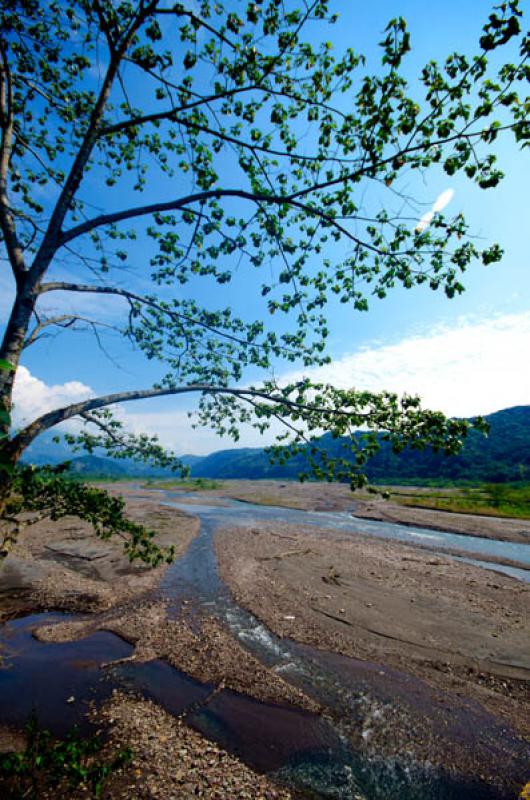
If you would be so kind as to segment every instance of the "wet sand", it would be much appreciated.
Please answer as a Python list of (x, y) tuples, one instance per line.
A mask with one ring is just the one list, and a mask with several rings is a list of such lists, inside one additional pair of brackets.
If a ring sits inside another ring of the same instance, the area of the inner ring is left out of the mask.
[(293, 796), (287, 789), (276, 786), (263, 776), (257, 774), (239, 760), (188, 727), (182, 720), (176, 719), (151, 702), (116, 693), (98, 715), (98, 722), (107, 722), (110, 732), (109, 750), (119, 750), (126, 741), (133, 751), (133, 759), (121, 775), (112, 776), (102, 796), (103, 800), (129, 800), (135, 798), (185, 799), (195, 797), (213, 800), (288, 800)]
[[(130, 749), (130, 758), (120, 767), (111, 771), (98, 797), (102, 800), (188, 800), (192, 798), (206, 798), (213, 800), (293, 800), (295, 796), (287, 789), (276, 785), (262, 775), (257, 774), (240, 760), (187, 726), (184, 720), (168, 713), (151, 701), (116, 691), (101, 708), (90, 713), (92, 721), (99, 730), (105, 729), (105, 745), (96, 757), (99, 763), (108, 764), (126, 749)], [(84, 784), (74, 789), (65, 782), (48, 788), (40, 787), (39, 796), (43, 800), (88, 800), (95, 797), (94, 792)]]
[(118, 607), (107, 613), (89, 618), (42, 626), (34, 630), (34, 636), (42, 642), (61, 642), (77, 640), (100, 630), (111, 631), (134, 645), (134, 651), (127, 661), (143, 662), (162, 659), (196, 680), (216, 687), (218, 691), (227, 688), (264, 702), (297, 707), (313, 712), (320, 711), (318, 704), (263, 665), (243, 647), (215, 617), (198, 614), (191, 604), (185, 602), (177, 618), (174, 612), (168, 617), (166, 601), (153, 602), (145, 601)]
[[(118, 539), (100, 543), (88, 526), (72, 518), (53, 523), (39, 523), (21, 538), (0, 576), (0, 621), (47, 607), (83, 613), (83, 618), (36, 629), (34, 635), (44, 641), (73, 641), (102, 629), (114, 632), (136, 646), (130, 659), (139, 662), (161, 658), (199, 681), (212, 685), (215, 693), (227, 687), (264, 701), (318, 711), (317, 704), (267, 669), (241, 647), (214, 618), (197, 618), (186, 603), (179, 618), (168, 619), (165, 602), (149, 600), (168, 566), (153, 569), (127, 560)], [(288, 800), (295, 795), (264, 777), (150, 701), (116, 692), (110, 701), (92, 712), (92, 721), (109, 738), (103, 754), (111, 757), (128, 746), (133, 750), (133, 761), (112, 774), (101, 796), (107, 800), (122, 798), (177, 798), (202, 797), (220, 800), (259, 798), (266, 800)], [(178, 559), (198, 532), (199, 521), (190, 515), (158, 504), (151, 494), (147, 499), (127, 499), (127, 514), (157, 530), (160, 545), (175, 545)], [(24, 749), (26, 739), (21, 731), (0, 726), (0, 753)], [(93, 795), (86, 789), (55, 788), (42, 797), (83, 800)]]

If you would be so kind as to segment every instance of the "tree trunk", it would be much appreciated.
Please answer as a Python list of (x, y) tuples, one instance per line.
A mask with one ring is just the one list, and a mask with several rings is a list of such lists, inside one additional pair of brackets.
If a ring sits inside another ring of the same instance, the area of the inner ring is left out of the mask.
[(14, 525), (7, 517), (7, 506), (12, 486), (12, 480), (18, 457), (8, 452), (6, 445), (9, 441), (7, 438), (0, 441), (0, 568), (16, 541), (18, 530), (18, 525)]
[[(17, 294), (3, 339), (0, 351), (0, 359), (7, 361), (15, 369), (11, 370), (0, 369), (0, 408), (10, 416), (12, 404), (12, 394), (16, 368), (18, 367), (20, 357), (38, 295), (38, 290), (33, 286), (25, 286)], [(6, 417), (1, 417), (0, 422), (0, 433), (7, 435), (10, 427)]]
[[(18, 290), (0, 349), (0, 358), (13, 366), (12, 370), (0, 369), (0, 411), (4, 412), (0, 417), (0, 519), (4, 519), (7, 503), (11, 489), (12, 476), (22, 451), (20, 448), (14, 448), (9, 438), (13, 387), (16, 372), (32, 315), (38, 295), (38, 291), (33, 283), (28, 282)], [(0, 532), (0, 558), (4, 559), (12, 544), (4, 524)]]

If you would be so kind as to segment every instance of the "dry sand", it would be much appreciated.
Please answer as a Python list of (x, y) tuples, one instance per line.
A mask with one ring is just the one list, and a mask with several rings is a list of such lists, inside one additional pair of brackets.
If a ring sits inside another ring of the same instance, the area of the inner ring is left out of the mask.
[[(0, 572), (0, 620), (37, 608), (51, 608), (76, 611), (99, 611), (141, 596), (158, 584), (167, 566), (163, 565), (154, 569), (138, 561), (131, 563), (123, 551), (121, 540), (117, 537), (106, 541), (98, 540), (89, 525), (73, 517), (54, 522), (43, 521), (25, 530)], [(199, 521), (189, 514), (154, 503), (130, 499), (127, 503), (127, 513), (133, 520), (144, 523), (157, 532), (157, 541), (161, 546), (175, 545), (177, 557), (183, 553), (199, 531)]]
[(257, 527), (226, 529), (216, 535), (216, 546), (223, 579), (228, 583), (237, 601), (277, 634), (324, 649), (384, 664), (428, 680), (432, 685), (475, 698), (492, 711), (502, 714), (524, 733), (530, 733), (530, 725), (523, 703), (527, 701), (530, 673), (530, 587), (512, 579), (428, 553), (403, 544), (361, 536), (345, 539), (338, 532), (278, 524), (261, 525)]

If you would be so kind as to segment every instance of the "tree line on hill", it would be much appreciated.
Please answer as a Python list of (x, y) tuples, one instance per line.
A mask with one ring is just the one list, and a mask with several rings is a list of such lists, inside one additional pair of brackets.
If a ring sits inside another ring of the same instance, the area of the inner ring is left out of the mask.
[[(406, 450), (399, 454), (394, 453), (389, 442), (381, 441), (379, 451), (367, 466), (363, 466), (371, 483), (427, 482), (431, 480), (505, 482), (530, 479), (530, 406), (521, 406), (498, 411), (486, 417), (490, 429), (488, 437), (471, 430), (460, 454), (448, 457), (429, 448), (422, 451)], [(185, 456), (181, 459), (189, 466), (191, 477), (227, 479), (297, 479), (307, 468), (307, 458), (302, 452), (284, 464), (272, 463), (265, 448), (239, 448), (218, 451), (206, 456)], [(118, 479), (126, 477), (163, 477), (172, 475), (169, 471), (147, 467), (135, 462), (118, 462), (94, 455), (71, 459), (70, 472), (75, 475)], [(346, 440), (325, 434), (319, 443), (331, 457), (343, 457)], [(41, 463), (51, 456), (51, 460), (59, 460), (59, 453), (54, 456), (45, 448), (35, 452), (34, 460)], [(66, 454), (62, 451), (60, 457), (64, 460)]]

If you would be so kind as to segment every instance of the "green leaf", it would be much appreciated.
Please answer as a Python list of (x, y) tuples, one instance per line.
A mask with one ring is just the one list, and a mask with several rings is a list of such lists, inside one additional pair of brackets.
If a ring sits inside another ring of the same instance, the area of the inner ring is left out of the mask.
[(14, 372), (16, 371), (16, 367), (7, 361), (3, 359), (0, 359), (0, 369), (6, 371)]

